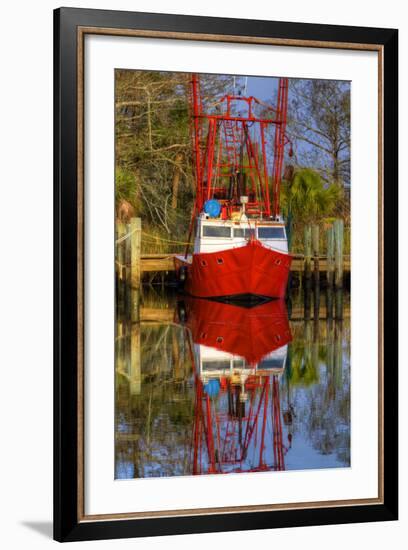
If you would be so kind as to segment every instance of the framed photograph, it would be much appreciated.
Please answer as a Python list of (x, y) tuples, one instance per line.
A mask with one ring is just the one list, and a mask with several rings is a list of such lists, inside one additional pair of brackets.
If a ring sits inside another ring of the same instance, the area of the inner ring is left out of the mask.
[(62, 8), (54, 16), (55, 212), (54, 537), (66, 541), (391, 520), (397, 519), (397, 306), (397, 44), (398, 30)]

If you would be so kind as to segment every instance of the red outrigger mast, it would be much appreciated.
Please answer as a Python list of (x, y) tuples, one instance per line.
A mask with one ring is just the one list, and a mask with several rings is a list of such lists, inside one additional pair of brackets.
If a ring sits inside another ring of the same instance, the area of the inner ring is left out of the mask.
[[(193, 217), (201, 211), (206, 200), (216, 198), (221, 204), (226, 218), (240, 209), (240, 196), (245, 195), (249, 197), (246, 212), (249, 216), (276, 219), (280, 214), (279, 197), (285, 145), (289, 142), (286, 133), (288, 94), (288, 78), (280, 78), (278, 85), (277, 106), (273, 107), (262, 102), (253, 96), (225, 95), (212, 106), (212, 110), (205, 112), (203, 108), (198, 74), (193, 74), (191, 84), (191, 100), (192, 130), (196, 188), (196, 199)], [(274, 128), (274, 139), (266, 131), (272, 124)], [(273, 162), (269, 162), (268, 153), (271, 158), (273, 150)], [(272, 187), (272, 202), (269, 194)]]
[[(205, 393), (201, 379), (196, 375), (195, 385), (196, 389), (193, 432), (192, 471), (193, 475), (214, 473), (251, 472), (275, 470), (280, 471), (285, 470), (285, 456), (289, 449), (283, 442), (282, 422), (280, 406), (279, 383), (277, 376), (254, 376), (247, 380), (246, 389), (249, 395), (248, 403), (242, 403), (239, 398), (241, 388), (228, 383), (222, 391), (227, 396), (223, 400), (228, 402), (228, 411), (217, 410), (210, 397)], [(267, 448), (273, 448), (273, 457), (264, 453)]]
[[(279, 373), (268, 371), (269, 367), (262, 366), (262, 360), (289, 343), (292, 337), (284, 303), (278, 300), (269, 302), (255, 308), (252, 312), (236, 306), (204, 300), (186, 299), (184, 303), (186, 320), (185, 333), (194, 375), (195, 399), (191, 454), (191, 468), (194, 475), (214, 473), (250, 472), (285, 469), (285, 457), (291, 446), (291, 435), (282, 428), (285, 420), (281, 412), (281, 400), (279, 386)], [(247, 364), (243, 369), (252, 369), (241, 378), (240, 366), (235, 366), (232, 372), (215, 373), (214, 368), (204, 367), (202, 346), (212, 348), (212, 353), (218, 351), (243, 360)], [(211, 381), (220, 384), (214, 394), (209, 387)], [(277, 368), (284, 369), (284, 362)], [(287, 436), (287, 445), (283, 442)]]

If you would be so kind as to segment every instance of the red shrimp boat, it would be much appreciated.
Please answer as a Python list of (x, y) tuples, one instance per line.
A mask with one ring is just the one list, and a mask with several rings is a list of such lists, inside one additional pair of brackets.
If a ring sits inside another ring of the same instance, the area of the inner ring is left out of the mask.
[[(184, 255), (176, 256), (175, 266), (179, 281), (183, 283), (185, 292), (193, 296), (206, 298), (249, 297), (283, 298), (285, 294), (291, 262), (284, 220), (280, 214), (279, 197), (285, 145), (290, 143), (285, 133), (286, 127), (288, 92), (288, 79), (280, 78), (278, 83), (277, 106), (272, 107), (252, 96), (225, 95), (205, 111), (201, 100), (199, 78), (192, 74), (191, 95), (192, 125), (196, 194), (187, 248)], [(195, 232), (192, 255), (189, 252), (193, 232)]]

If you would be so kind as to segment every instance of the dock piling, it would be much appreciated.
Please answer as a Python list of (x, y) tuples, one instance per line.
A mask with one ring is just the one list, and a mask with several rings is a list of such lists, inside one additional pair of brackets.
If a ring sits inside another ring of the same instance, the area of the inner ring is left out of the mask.
[(319, 239), (319, 226), (316, 224), (314, 224), (311, 229), (312, 239), (313, 258), (314, 266), (314, 286), (313, 295), (314, 303), (313, 301), (314, 311), (314, 319), (317, 320), (319, 319), (320, 307), (320, 265), (319, 258), (320, 254)]
[(131, 284), (132, 288), (136, 289), (140, 289), (141, 271), (140, 267), (141, 265), (141, 218), (131, 218), (130, 227), (130, 239), (127, 239), (130, 241), (131, 253), (131, 259), (130, 263), (131, 269)]
[(130, 283), (131, 291), (130, 289), (131, 297), (131, 318), (132, 322), (138, 322), (139, 320), (140, 299), (141, 283), (141, 218), (131, 218), (130, 225), (129, 237), (131, 251), (130, 256)]
[(335, 288), (342, 288), (343, 284), (343, 250), (344, 228), (344, 223), (342, 219), (337, 219), (334, 223), (334, 236), (335, 258)]
[[(118, 267), (117, 271), (118, 275), (118, 287), (117, 285), (118, 293), (118, 298), (117, 300), (118, 304), (122, 306), (124, 302), (125, 283), (124, 280), (125, 258), (125, 249), (122, 242), (116, 243), (117, 261)], [(126, 232), (125, 224), (118, 221), (117, 224), (117, 235), (118, 239), (122, 238)]]
[(343, 318), (343, 289), (338, 287), (335, 291), (335, 319), (341, 321)]
[(126, 226), (126, 233), (127, 237), (124, 241), (125, 255), (125, 310), (127, 316), (131, 313), (132, 305), (131, 270), (132, 244), (130, 236), (131, 232), (131, 225), (129, 222)]
[(310, 225), (306, 225), (304, 229), (304, 274), (306, 279), (310, 278), (311, 274), (311, 268), (312, 246), (312, 231)]
[(314, 264), (314, 270), (316, 276), (316, 273), (318, 277), (319, 271), (319, 226), (316, 224), (314, 224), (311, 229), (312, 239), (313, 254)]
[(130, 338), (130, 362), (131, 360), (129, 377), (130, 387), (130, 391), (131, 395), (140, 395), (141, 391), (141, 337), (140, 322), (131, 327)]
[(327, 249), (326, 258), (326, 274), (327, 284), (329, 288), (333, 288), (334, 278), (335, 265), (334, 246), (334, 229), (332, 225), (327, 229), (326, 234)]
[(304, 306), (304, 319), (306, 320), (310, 320), (311, 316), (312, 294), (312, 281), (310, 276), (305, 278), (305, 282), (303, 290)]

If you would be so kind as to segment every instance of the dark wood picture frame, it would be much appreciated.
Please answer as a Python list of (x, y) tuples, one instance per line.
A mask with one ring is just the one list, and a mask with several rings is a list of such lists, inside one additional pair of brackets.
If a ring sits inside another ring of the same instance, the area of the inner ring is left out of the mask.
[[(54, 14), (54, 322), (54, 538), (59, 541), (66, 541), (271, 528), (308, 525), (397, 520), (398, 500), (397, 336), (398, 332), (397, 260), (398, 238), (397, 178), (398, 134), (398, 30), (387, 29), (248, 20), (66, 8), (59, 8)], [(274, 44), (378, 51), (379, 75), (378, 89), (380, 110), (379, 123), (379, 267), (379, 493), (378, 498), (346, 502), (295, 503), (288, 505), (199, 510), (195, 512), (184, 510), (160, 513), (91, 517), (84, 515), (83, 440), (83, 253), (83, 39), (87, 33), (251, 43)]]

